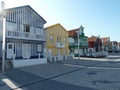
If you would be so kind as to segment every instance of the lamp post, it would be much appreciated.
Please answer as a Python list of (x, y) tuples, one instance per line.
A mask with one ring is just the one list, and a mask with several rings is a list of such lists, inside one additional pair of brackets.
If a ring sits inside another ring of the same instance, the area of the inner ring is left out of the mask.
[(2, 50), (2, 73), (4, 73), (5, 69), (5, 23), (6, 19), (4, 17), (3, 20), (3, 37)]
[(5, 32), (6, 30), (5, 29), (6, 25), (5, 27), (6, 23), (5, 12), (3, 12), (5, 5), (5, 4), (2, 0), (1, 4), (1, 8), (2, 18), (3, 28), (2, 26), (3, 32), (3, 37), (2, 41), (3, 39), (2, 44), (2, 73), (4, 73), (5, 69)]

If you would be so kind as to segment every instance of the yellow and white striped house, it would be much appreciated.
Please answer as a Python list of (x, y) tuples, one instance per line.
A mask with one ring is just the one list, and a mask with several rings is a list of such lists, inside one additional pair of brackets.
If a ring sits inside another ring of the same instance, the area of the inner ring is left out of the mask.
[(48, 59), (51, 60), (56, 60), (54, 61), (59, 60), (57, 61), (61, 60), (64, 60), (65, 59), (65, 55), (66, 57), (69, 53), (69, 49), (68, 38), (68, 32), (61, 24), (57, 23), (57, 24), (50, 26), (46, 28), (45, 27), (46, 35), (46, 44)]

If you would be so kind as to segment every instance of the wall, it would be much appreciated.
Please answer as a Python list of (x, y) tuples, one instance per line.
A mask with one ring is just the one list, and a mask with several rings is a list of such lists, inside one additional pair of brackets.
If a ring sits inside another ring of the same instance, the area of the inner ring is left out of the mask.
[[(58, 51), (58, 50), (55, 46), (57, 42), (57, 38), (59, 35), (61, 43), (64, 43), (65, 44), (65, 48), (60, 48), (60, 51), (61, 55), (64, 55), (64, 50), (66, 50), (66, 54), (68, 54), (68, 33), (60, 24), (56, 24), (56, 25), (51, 26), (47, 28), (46, 29), (46, 37), (47, 35), (46, 45), (47, 49), (51, 49), (52, 51), (52, 55), (55, 56), (59, 53), (57, 53)], [(50, 41), (50, 36), (53, 36), (53, 41)], [(66, 42), (64, 42), (64, 38), (66, 38)]]
[(41, 45), (42, 49), (41, 47), (42, 52), (40, 53), (43, 53), (44, 46), (44, 42), (38, 42), (36, 41), (37, 42), (33, 41), (25, 40), (27, 41), (23, 40), (18, 40), (10, 39), (6, 39), (7, 42), (6, 41), (6, 45), (7, 47), (7, 43), (15, 43), (14, 44), (14, 52), (16, 55), (16, 57), (22, 57), (22, 45), (23, 43), (27, 43), (31, 44), (31, 56), (38, 56), (38, 52), (36, 51), (37, 45), (37, 44), (41, 44), (42, 46)]

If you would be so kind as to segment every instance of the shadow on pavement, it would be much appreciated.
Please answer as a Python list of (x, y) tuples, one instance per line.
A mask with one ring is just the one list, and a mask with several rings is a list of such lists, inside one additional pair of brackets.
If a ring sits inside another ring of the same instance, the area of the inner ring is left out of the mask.
[[(54, 81), (50, 79), (47, 79), (47, 80), (44, 78), (31, 74), (27, 72), (21, 71), (17, 69), (13, 69), (11, 70), (6, 72), (5, 74), (10, 80), (14, 81), (21, 86), (18, 87), (20, 88), (24, 88), (24, 87), (28, 89), (29, 90), (98, 90), (96, 89), (86, 87), (80, 86), (69, 84), (62, 82)], [(18, 90), (16, 89), (18, 88), (14, 89), (14, 90)]]
[(42, 83), (38, 83), (34, 85), (33, 85), (26, 87), (30, 90), (98, 90), (96, 89), (95, 89), (87, 87), (79, 86), (65, 83), (51, 80), (43, 82)]

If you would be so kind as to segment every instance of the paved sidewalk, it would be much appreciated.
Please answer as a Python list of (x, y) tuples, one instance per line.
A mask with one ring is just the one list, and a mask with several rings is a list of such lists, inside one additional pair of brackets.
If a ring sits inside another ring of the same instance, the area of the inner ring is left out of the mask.
[(50, 64), (50, 63), (38, 65), (24, 67), (18, 68), (13, 68), (6, 71), (4, 75), (2, 74), (0, 74), (1, 81), (0, 82), (0, 90), (10, 90), (8, 89), (17, 90), (114, 90), (120, 90), (120, 62), (118, 61), (114, 62), (109, 60), (105, 61), (99, 60), (100, 61), (92, 60), (88, 59), (88, 60), (83, 59), (78, 59), (76, 60), (69, 60), (61, 62), (58, 62)]
[(72, 67), (64, 65), (61, 63), (55, 63), (51, 64), (47, 63), (48, 64), (37, 65), (26, 67), (18, 68), (14, 69), (14, 68), (6, 72), (5, 75), (6, 76), (11, 80), (18, 84), (20, 84), (15, 88), (12, 89), (14, 90), (18, 90), (18, 88), (21, 88), (23, 90), (24, 87), (28, 89), (29, 90), (95, 90), (97, 89), (90, 88), (90, 87), (74, 85), (67, 83), (56, 81), (52, 80), (55, 78), (66, 75), (67, 74), (83, 69), (84, 68)]
[(59, 75), (61, 75), (68, 72), (73, 71), (79, 68), (75, 67), (73, 67), (65, 66), (59, 63), (55, 63), (51, 64), (47, 63), (48, 64), (37, 65), (26, 67), (19, 68), (15, 69), (12, 69), (6, 72), (5, 75), (12, 80), (16, 82), (21, 86), (19, 87), (25, 87), (29, 85), (31, 85), (38, 82), (45, 81), (45, 80), (53, 78)]

